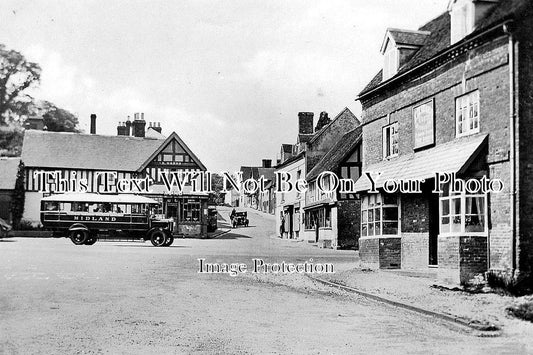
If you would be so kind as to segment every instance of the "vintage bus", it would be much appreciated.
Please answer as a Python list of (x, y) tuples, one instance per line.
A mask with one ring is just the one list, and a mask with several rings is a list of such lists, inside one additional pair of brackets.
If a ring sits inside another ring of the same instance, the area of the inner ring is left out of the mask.
[(142, 196), (127, 194), (110, 195), (90, 193), (69, 193), (49, 196), (42, 199), (40, 217), (43, 227), (54, 232), (54, 234), (70, 238), (75, 245), (93, 245), (100, 236), (106, 235), (118, 239), (129, 239), (136, 238), (150, 241), (155, 246), (170, 246), (173, 242), (174, 220), (170, 219), (159, 218), (154, 214), (157, 210), (159, 203), (155, 200)]

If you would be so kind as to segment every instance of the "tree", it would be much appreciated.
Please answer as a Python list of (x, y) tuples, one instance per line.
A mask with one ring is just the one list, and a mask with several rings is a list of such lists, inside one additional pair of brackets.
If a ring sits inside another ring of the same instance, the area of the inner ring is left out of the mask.
[(35, 63), (27, 61), (23, 55), (16, 51), (6, 49), (5, 45), (0, 44), (0, 125), (5, 125), (11, 112), (17, 113), (21, 106), (26, 102), (31, 101), (31, 98), (23, 93), (27, 89), (34, 84), (38, 83), (40, 79), (41, 69), (39, 65)]
[(24, 210), (25, 198), (25, 189), (24, 184), (25, 174), (24, 163), (21, 161), (19, 164), (15, 186), (11, 203), (11, 209), (13, 226), (15, 229), (19, 229), (23, 214)]
[(43, 114), (44, 125), (46, 126), (48, 131), (63, 132), (80, 132), (77, 128), (79, 123), (78, 119), (75, 115), (68, 111), (57, 107), (51, 103), (45, 101), (45, 109), (46, 113)]

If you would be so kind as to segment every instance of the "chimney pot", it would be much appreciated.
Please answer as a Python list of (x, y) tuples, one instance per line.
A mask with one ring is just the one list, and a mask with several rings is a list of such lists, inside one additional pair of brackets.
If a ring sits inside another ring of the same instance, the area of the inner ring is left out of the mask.
[(96, 114), (91, 114), (90, 117), (91, 122), (90, 123), (90, 134), (96, 134), (96, 118), (97, 118)]

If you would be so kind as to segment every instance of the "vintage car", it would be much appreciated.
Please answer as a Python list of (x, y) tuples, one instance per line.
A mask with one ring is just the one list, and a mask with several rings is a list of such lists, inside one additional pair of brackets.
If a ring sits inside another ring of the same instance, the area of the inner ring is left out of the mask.
[(247, 217), (247, 212), (243, 211), (245, 212), (236, 212), (233, 217), (232, 220), (232, 224), (233, 228), (235, 228), (239, 226), (243, 226), (248, 227), (249, 223), (249, 221)]

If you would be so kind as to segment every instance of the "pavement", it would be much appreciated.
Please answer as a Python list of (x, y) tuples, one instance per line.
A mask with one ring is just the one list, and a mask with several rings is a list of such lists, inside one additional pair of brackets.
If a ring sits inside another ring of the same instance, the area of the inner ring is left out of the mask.
[(177, 239), (171, 247), (157, 248), (148, 243), (134, 242), (98, 242), (92, 246), (76, 246), (67, 239), (10, 238), (0, 241), (0, 354), (300, 354), (356, 354), (379, 353), (448, 354), (454, 352), (469, 354), (525, 354), (533, 352), (529, 337), (506, 333), (494, 338), (480, 338), (464, 327), (320, 284), (304, 274), (268, 273), (212, 273), (200, 272), (199, 258), (213, 265), (245, 264), (251, 270), (255, 258), (271, 264), (296, 263), (332, 264), (335, 268), (334, 277), (346, 275), (357, 265), (358, 257), (356, 252), (330, 250), (274, 238), (274, 220), (259, 213), (249, 213), (250, 227), (236, 228), (214, 239)]

